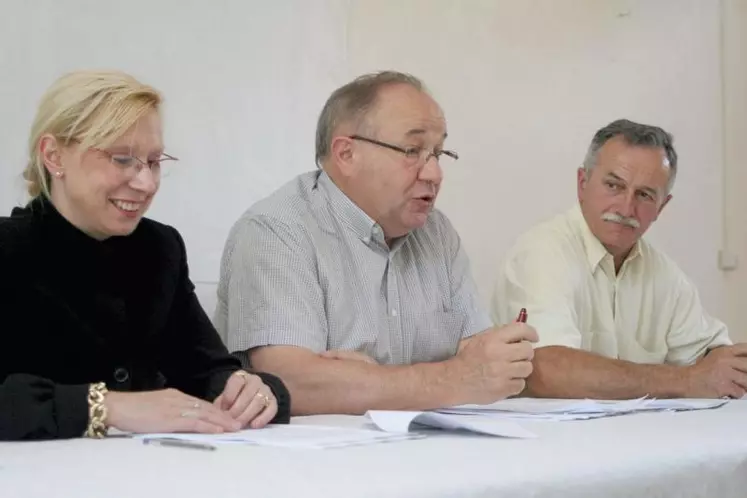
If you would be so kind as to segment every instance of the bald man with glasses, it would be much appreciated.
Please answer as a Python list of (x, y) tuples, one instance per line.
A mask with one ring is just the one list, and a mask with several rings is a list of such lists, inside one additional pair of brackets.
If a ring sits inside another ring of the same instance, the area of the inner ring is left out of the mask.
[(442, 110), (417, 78), (403, 73), (385, 72), (361, 76), (333, 93), (322, 110), (317, 127), (316, 152), (318, 170), (300, 176), (248, 210), (232, 228), (222, 258), (216, 324), (230, 350), (255, 367), (281, 376), (291, 392), (294, 415), (329, 413), (359, 414), (371, 409), (427, 409), (467, 403), (489, 403), (521, 392), (532, 369), (532, 342), (538, 338), (532, 328), (520, 322), (494, 329), (486, 310), (481, 308), (463, 245), (446, 216), (433, 208), (442, 182), (441, 163), (458, 159), (457, 153), (445, 149), (446, 123)]

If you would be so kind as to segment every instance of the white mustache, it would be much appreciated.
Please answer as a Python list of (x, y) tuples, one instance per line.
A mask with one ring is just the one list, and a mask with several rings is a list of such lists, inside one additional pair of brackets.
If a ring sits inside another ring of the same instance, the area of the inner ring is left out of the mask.
[(636, 229), (640, 227), (640, 223), (635, 218), (627, 217), (621, 215), (617, 213), (607, 212), (602, 215), (602, 220), (620, 224)]

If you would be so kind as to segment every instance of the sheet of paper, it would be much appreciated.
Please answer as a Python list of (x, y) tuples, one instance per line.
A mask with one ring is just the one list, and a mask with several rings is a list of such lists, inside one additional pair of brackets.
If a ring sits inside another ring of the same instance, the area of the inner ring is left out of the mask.
[(605, 400), (571, 399), (517, 398), (512, 398), (485, 405), (470, 404), (446, 408), (451, 413), (459, 412), (472, 414), (488, 412), (509, 412), (527, 414), (610, 414), (633, 411), (645, 405), (646, 398), (641, 398), (630, 400), (615, 401)]
[(433, 412), (403, 411), (389, 411), (376, 410), (367, 412), (366, 416), (381, 430), (392, 433), (407, 433), (423, 427), (458, 431), (466, 431), (481, 434), (513, 438), (532, 438), (537, 436), (514, 421), (480, 416), (481, 415), (456, 415)]
[(465, 405), (436, 410), (440, 413), (487, 416), (493, 418), (560, 421), (567, 420), (581, 420), (634, 413), (657, 411), (686, 411), (718, 408), (726, 404), (729, 400), (711, 399), (657, 399), (644, 397), (630, 400), (572, 400), (517, 398), (500, 401), (489, 405)]
[(707, 399), (675, 398), (673, 399), (652, 399), (647, 401), (641, 411), (655, 411), (659, 410), (670, 411), (682, 411), (699, 410), (719, 408), (730, 401), (726, 399)]
[(460, 416), (478, 416), (484, 418), (511, 420), (518, 422), (525, 420), (534, 421), (565, 421), (586, 420), (611, 416), (611, 414), (603, 413), (556, 413), (542, 414), (514, 412), (487, 411), (475, 412), (471, 412), (462, 410), (440, 409), (438, 413)]
[(233, 433), (215, 434), (198, 434), (188, 433), (166, 434), (141, 434), (133, 436), (138, 439), (151, 439), (166, 438), (207, 443), (216, 445), (225, 444), (241, 444), (290, 448), (305, 448), (314, 449), (335, 448), (419, 438), (424, 436), (420, 434), (406, 434), (382, 432), (377, 430), (297, 424), (283, 425), (268, 425), (262, 429), (251, 429)]

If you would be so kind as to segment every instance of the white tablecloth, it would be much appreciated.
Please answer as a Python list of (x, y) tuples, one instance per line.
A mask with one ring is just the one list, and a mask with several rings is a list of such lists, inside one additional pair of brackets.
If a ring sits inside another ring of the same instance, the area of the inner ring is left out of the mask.
[[(541, 436), (531, 440), (512, 440), (481, 436), (442, 434), (425, 439), (330, 450), (294, 450), (274, 448), (223, 446), (212, 452), (178, 448), (149, 446), (132, 439), (86, 440), (22, 443), (0, 443), (0, 498), (96, 497), (180, 498), (207, 497), (388, 497), (576, 497), (679, 497), (747, 498), (747, 401), (734, 401), (720, 409), (697, 412), (641, 414), (580, 422), (524, 423)], [(332, 425), (365, 425), (360, 417), (326, 416), (297, 418), (293, 422)]]

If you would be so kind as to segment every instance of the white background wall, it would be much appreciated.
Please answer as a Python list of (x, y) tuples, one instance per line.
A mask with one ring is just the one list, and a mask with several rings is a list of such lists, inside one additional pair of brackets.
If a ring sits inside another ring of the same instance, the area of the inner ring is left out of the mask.
[(747, 0), (723, 0), (723, 51), (722, 58), (724, 69), (724, 118), (725, 130), (724, 143), (725, 147), (724, 206), (725, 220), (724, 245), (728, 252), (737, 257), (739, 265), (736, 270), (725, 273), (727, 313), (727, 322), (731, 324), (738, 338), (747, 342), (747, 313), (744, 312), (747, 295), (747, 194), (747, 112)]
[[(449, 147), (459, 151), (462, 159), (448, 170), (439, 203), (463, 236), (484, 301), (490, 297), (492, 277), (504, 252), (524, 228), (570, 206), (575, 200), (575, 172), (595, 129), (619, 117), (654, 123), (673, 131), (682, 161), (673, 200), (649, 236), (680, 263), (699, 286), (705, 302), (715, 315), (726, 316), (724, 275), (717, 268), (717, 255), (722, 243), (722, 194), (723, 136), (720, 7), (716, 0), (279, 0), (192, 0), (36, 0), (0, 0), (0, 213), (25, 200), (20, 173), (25, 161), (25, 140), (38, 97), (61, 72), (86, 67), (122, 68), (162, 90), (166, 97), (166, 150), (182, 159), (167, 177), (149, 215), (178, 227), (187, 242), (193, 278), (200, 283), (201, 297), (211, 303), (221, 252), (228, 229), (245, 208), (297, 174), (313, 168), (314, 120), (330, 91), (361, 73), (388, 68), (408, 71), (424, 79), (445, 110), (449, 126)], [(746, 217), (737, 215), (732, 223), (744, 223)]]

